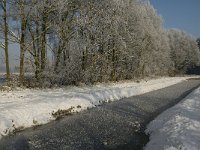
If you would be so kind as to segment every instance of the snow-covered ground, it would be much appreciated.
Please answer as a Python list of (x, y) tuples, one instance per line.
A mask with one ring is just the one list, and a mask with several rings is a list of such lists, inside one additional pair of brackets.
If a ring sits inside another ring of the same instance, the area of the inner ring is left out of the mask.
[(173, 107), (169, 109), (159, 116), (153, 121), (148, 125), (146, 132), (150, 134), (150, 141), (147, 145), (145, 149), (148, 150), (200, 150), (200, 88), (199, 88), (186, 98), (178, 104)]
[[(141, 94), (148, 92), (166, 87), (180, 82), (187, 79), (189, 77), (177, 77), (173, 78), (164, 78), (151, 80), (147, 81), (143, 81), (139, 83), (129, 81), (110, 84), (99, 84), (94, 86), (70, 87), (55, 89), (48, 89), (44, 90), (38, 89), (20, 89), (12, 91), (0, 91), (0, 137), (7, 135), (15, 130), (43, 124), (47, 123), (56, 118), (51, 114), (55, 114), (58, 110), (69, 110), (73, 107), (72, 112), (79, 112), (86, 109), (94, 107), (103, 103), (104, 102), (118, 100), (122, 98), (128, 97)], [(59, 111), (60, 113), (64, 113), (64, 111)]]

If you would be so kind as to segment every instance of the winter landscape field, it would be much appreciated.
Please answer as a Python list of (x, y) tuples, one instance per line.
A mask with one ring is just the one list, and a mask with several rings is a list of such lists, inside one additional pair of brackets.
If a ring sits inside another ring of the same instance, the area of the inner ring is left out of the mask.
[(6, 91), (0, 93), (0, 137), (11, 133), (15, 130), (39, 125), (47, 123), (50, 121), (54, 120), (61, 115), (67, 115), (67, 113), (75, 113), (103, 104), (103, 103), (115, 101), (126, 97), (130, 97), (135, 95), (139, 95), (145, 93), (162, 88), (175, 84), (187, 79), (189, 77), (184, 77), (180, 78), (165, 78), (147, 81), (143, 81), (140, 83), (130, 82), (111, 84), (100, 84), (95, 86), (87, 87), (89, 86), (77, 87), (69, 87), (65, 88), (40, 90), (41, 89), (17, 89), (13, 91)]
[[(117, 83), (98, 84), (94, 86), (84, 86), (74, 87), (72, 86), (64, 88), (44, 89), (29, 89), (17, 88), (13, 90), (0, 92), (0, 138), (17, 133), (26, 129), (27, 128), (42, 125), (62, 117), (71, 115), (75, 115), (79, 112), (103, 105), (107, 103), (112, 103), (121, 99), (143, 94), (149, 92), (154, 91), (184, 82), (189, 82), (189, 80), (198, 80), (199, 76), (185, 77), (163, 78), (151, 80), (144, 80), (139, 83), (132, 81), (125, 81)], [(147, 126), (146, 134), (150, 136), (150, 140), (145, 147), (145, 149), (155, 150), (156, 149), (191, 149), (198, 150), (199, 146), (199, 139), (200, 121), (199, 114), (200, 110), (199, 106), (200, 94), (199, 88), (193, 92), (179, 103), (166, 111), (160, 115)], [(1, 148), (1, 141), (0, 144), (0, 149)]]
[(52, 150), (56, 149), (67, 150), (105, 150), (109, 149), (118, 150), (200, 150), (200, 33), (199, 0), (170, 0), (164, 1), (148, 0), (38, 0), (0, 0), (0, 150)]

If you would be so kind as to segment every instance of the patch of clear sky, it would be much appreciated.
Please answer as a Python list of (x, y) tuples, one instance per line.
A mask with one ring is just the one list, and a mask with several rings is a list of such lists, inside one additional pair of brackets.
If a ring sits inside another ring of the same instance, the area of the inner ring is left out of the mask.
[(188, 33), (192, 34), (195, 38), (200, 37), (200, 0), (150, 0), (151, 5), (155, 8), (158, 14), (163, 17), (164, 21), (164, 26), (167, 28), (178, 28), (187, 32)]

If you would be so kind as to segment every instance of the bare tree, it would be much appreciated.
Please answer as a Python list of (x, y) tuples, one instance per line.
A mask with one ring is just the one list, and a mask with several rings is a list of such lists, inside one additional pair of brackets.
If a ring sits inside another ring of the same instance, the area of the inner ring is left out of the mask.
[(0, 5), (3, 11), (3, 25), (2, 29), (3, 27), (4, 37), (4, 43), (5, 44), (1, 43), (1, 47), (4, 49), (5, 53), (5, 57), (6, 71), (6, 77), (8, 81), (10, 78), (10, 72), (9, 61), (8, 46), (9, 42), (8, 44), (8, 32), (9, 28), (8, 25), (8, 21), (7, 6), (7, 2), (6, 0), (2, 0), (0, 3)]

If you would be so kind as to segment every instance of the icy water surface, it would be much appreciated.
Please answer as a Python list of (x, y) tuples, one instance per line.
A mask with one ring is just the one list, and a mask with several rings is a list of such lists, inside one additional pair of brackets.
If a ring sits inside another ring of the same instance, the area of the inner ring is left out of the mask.
[(200, 80), (188, 80), (166, 88), (136, 96), (131, 97), (110, 103), (105, 104), (81, 113), (64, 117), (45, 125), (28, 129), (24, 131), (15, 133), (14, 135), (5, 137), (0, 140), (0, 150), (25, 150), (46, 149), (50, 150), (59, 149), (75, 149), (86, 150), (90, 149), (105, 150), (111, 149), (116, 150), (142, 150), (143, 148), (149, 140), (149, 136), (145, 134), (146, 127), (149, 123), (151, 121), (161, 113), (179, 102), (200, 85)]

